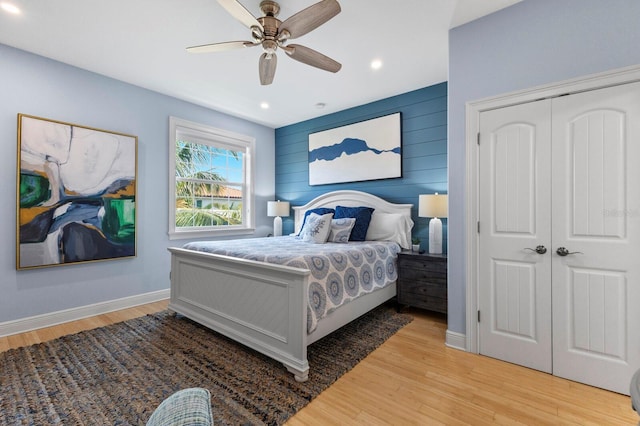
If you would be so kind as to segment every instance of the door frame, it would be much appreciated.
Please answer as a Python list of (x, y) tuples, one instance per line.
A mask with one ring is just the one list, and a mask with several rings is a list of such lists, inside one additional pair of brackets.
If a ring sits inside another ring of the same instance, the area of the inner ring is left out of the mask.
[(640, 64), (613, 70), (531, 88), (469, 102), (465, 103), (465, 111), (466, 123), (465, 129), (466, 151), (466, 183), (465, 204), (466, 208), (465, 231), (466, 240), (465, 253), (466, 275), (466, 325), (465, 350), (472, 353), (479, 353), (479, 335), (477, 315), (478, 308), (479, 246), (478, 232), (479, 208), (478, 196), (479, 190), (479, 164), (478, 137), (480, 116), (482, 112), (529, 102), (634, 82), (640, 81)]

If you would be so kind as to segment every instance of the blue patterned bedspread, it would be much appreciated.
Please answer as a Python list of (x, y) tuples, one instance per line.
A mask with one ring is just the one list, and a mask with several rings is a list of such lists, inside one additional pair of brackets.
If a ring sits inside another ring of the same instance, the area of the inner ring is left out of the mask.
[(183, 248), (193, 250), (301, 268), (310, 270), (307, 325), (307, 332), (311, 333), (316, 329), (318, 321), (337, 308), (359, 296), (387, 286), (395, 282), (397, 278), (396, 260), (400, 247), (396, 242), (376, 241), (316, 244), (302, 241), (293, 236), (219, 241), (194, 242), (185, 244)]

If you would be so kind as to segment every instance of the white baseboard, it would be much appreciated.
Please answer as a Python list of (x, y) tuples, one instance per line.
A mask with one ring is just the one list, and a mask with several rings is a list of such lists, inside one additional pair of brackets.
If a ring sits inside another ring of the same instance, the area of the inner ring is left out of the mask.
[(77, 320), (93, 316), (163, 300), (169, 298), (171, 290), (167, 289), (104, 302), (69, 309), (30, 317), (11, 321), (0, 323), (0, 337), (26, 332), (63, 323)]
[(446, 333), (446, 337), (445, 346), (464, 351), (466, 351), (466, 336), (463, 334), (454, 332), (447, 330)]

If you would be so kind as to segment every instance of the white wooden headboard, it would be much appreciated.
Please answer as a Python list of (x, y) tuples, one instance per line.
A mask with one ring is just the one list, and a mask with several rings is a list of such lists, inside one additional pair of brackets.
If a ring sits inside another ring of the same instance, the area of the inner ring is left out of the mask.
[[(411, 212), (412, 204), (394, 204), (374, 195), (365, 192), (352, 190), (340, 190), (327, 193), (319, 196), (302, 206), (294, 206), (295, 234), (299, 233), (306, 210), (322, 207), (333, 208), (339, 205), (347, 207), (355, 207), (360, 206), (373, 207), (377, 212), (388, 213), (398, 213), (406, 216), (411, 220)], [(410, 234), (407, 240), (411, 240)]]

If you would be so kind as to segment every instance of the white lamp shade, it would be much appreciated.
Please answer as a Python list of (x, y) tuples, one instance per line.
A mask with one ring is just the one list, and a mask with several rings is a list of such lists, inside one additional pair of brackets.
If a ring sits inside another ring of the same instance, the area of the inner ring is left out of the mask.
[(267, 208), (267, 215), (270, 217), (288, 217), (290, 213), (290, 202), (274, 201), (269, 201)]
[(447, 194), (441, 195), (437, 194), (419, 195), (419, 207), (418, 216), (421, 217), (442, 218), (446, 218), (448, 214), (448, 199)]

